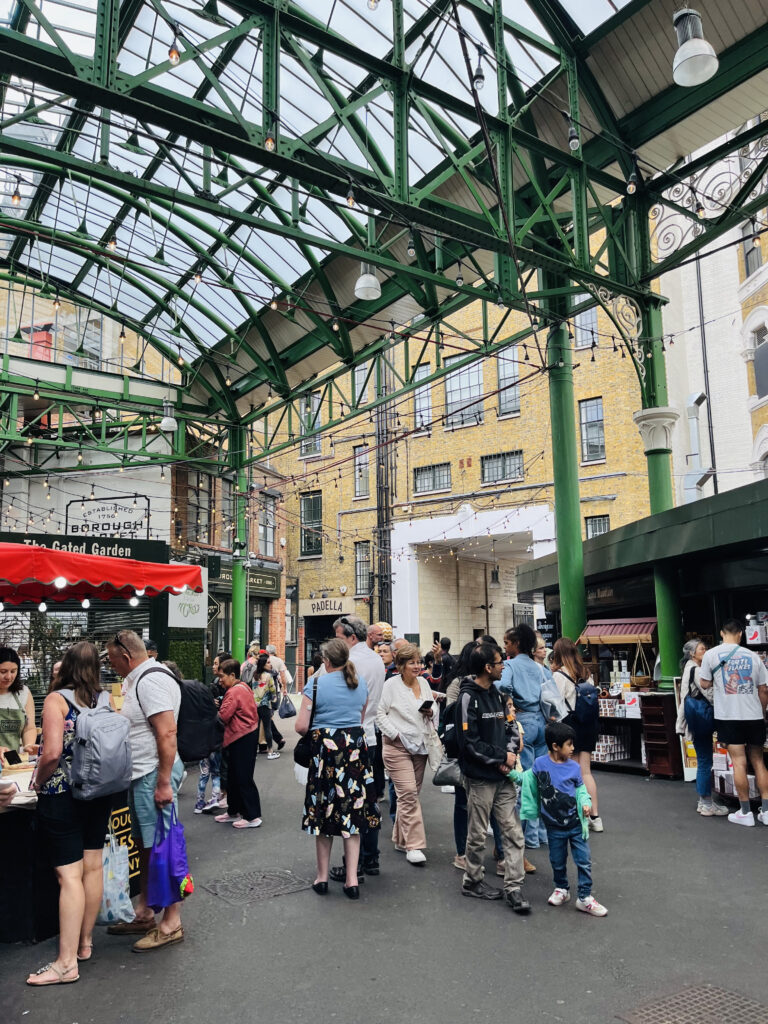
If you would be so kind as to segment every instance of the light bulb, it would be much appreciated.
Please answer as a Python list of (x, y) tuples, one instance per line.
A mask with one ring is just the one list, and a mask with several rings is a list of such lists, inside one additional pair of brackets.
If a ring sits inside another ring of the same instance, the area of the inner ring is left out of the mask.
[(334, 318), (331, 325), (334, 332), (338, 332), (340, 328), (338, 320)]
[(4, 609), (4, 603), (1, 599), (0, 601), (0, 611), (1, 613)]
[(47, 611), (47, 605), (45, 601), (41, 601), (38, 606), (38, 611), (42, 612), (43, 613)]
[(412, 231), (409, 236), (407, 247), (407, 253), (409, 257), (413, 258), (416, 254), (416, 250), (414, 236)]
[(117, 246), (117, 240), (115, 236), (112, 236), (107, 243), (110, 250), (115, 250)]
[(356, 202), (355, 198), (354, 191), (351, 185), (350, 185), (347, 193), (346, 200), (348, 207), (353, 208)]
[(63, 589), (67, 584), (67, 579), (63, 576), (58, 576), (53, 579), (54, 586), (58, 589)]
[(178, 48), (176, 36), (174, 39), (172, 44), (168, 51), (168, 58), (171, 64), (175, 66), (179, 64), (181, 56)]
[(61, 305), (58, 289), (57, 289), (55, 297), (53, 301), (53, 308), (58, 311)]
[(121, 342), (125, 342), (126, 338), (126, 333), (124, 324), (121, 324), (121, 328), (119, 336), (119, 341)]
[(78, 463), (82, 463), (83, 459), (83, 455), (82, 451), (78, 451), (77, 458)]
[(89, 497), (91, 501), (95, 499), (95, 493), (93, 488), (92, 486)]
[(90, 601), (88, 598), (84, 598), (81, 602), (81, 607), (85, 610), (89, 609), (90, 607)]
[(459, 287), (463, 287), (464, 281), (461, 262), (459, 262), (457, 275), (456, 278), (456, 285)]
[(39, 385), (37, 381), (36, 381), (35, 385), (35, 389), (33, 394), (33, 398), (38, 401), (40, 397), (39, 390)]
[(627, 180), (626, 191), (628, 195), (634, 195), (637, 190), (638, 180), (637, 175), (635, 171), (633, 171)]
[(484, 50), (483, 47), (478, 47), (478, 63), (473, 76), (473, 86), (476, 91), (480, 91), (483, 87), (485, 83), (485, 78), (482, 66), (482, 58), (484, 54)]
[(129, 599), (129, 605), (134, 608), (138, 606), (140, 600), (136, 597), (134, 596)]
[(200, 284), (202, 281), (202, 274), (200, 270), (197, 270), (194, 275), (194, 279), (196, 283)]
[(569, 149), (574, 152), (580, 148), (580, 143), (577, 131), (574, 125), (571, 123), (569, 127), (568, 136), (568, 141)]
[(368, 9), (372, 11), (376, 11), (379, 5), (379, 0), (367, 0)]
[(135, 593), (136, 597), (143, 597), (145, 594), (145, 590), (144, 588), (140, 588), (135, 590)]
[(277, 296), (273, 293), (272, 297), (269, 304), (270, 308), (274, 311), (276, 311), (278, 307)]
[(276, 148), (276, 134), (273, 126), (268, 132), (265, 138), (264, 144), (265, 148), (268, 152), (274, 152)]
[(14, 206), (19, 206), (21, 202), (21, 195), (19, 186), (21, 182), (21, 178), (17, 176), (17, 183), (14, 191), (11, 197), (11, 201)]

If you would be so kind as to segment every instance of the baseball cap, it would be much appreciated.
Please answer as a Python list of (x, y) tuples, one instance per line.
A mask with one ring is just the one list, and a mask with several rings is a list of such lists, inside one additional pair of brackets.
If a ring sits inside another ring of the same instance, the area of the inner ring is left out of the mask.
[(379, 622), (374, 625), (378, 626), (382, 633), (383, 640), (387, 642), (391, 642), (393, 634), (392, 626), (389, 623), (382, 621)]

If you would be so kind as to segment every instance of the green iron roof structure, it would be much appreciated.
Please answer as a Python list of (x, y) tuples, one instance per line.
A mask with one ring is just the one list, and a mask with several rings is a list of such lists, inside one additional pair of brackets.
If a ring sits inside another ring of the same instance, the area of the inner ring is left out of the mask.
[[(717, 75), (698, 88), (682, 89), (671, 82), (676, 43), (668, 4), (660, 0), (208, 0), (0, 0), (0, 280), (46, 297), (58, 294), (131, 327), (182, 373), (171, 391), (178, 414), (219, 436), (223, 425), (252, 427), (254, 460), (411, 389), (423, 352), (436, 347), (430, 380), (443, 375), (438, 336), (454, 312), (477, 299), (524, 313), (531, 328), (465, 341), (466, 362), (487, 355), (569, 315), (576, 295), (605, 306), (638, 368), (643, 406), (654, 403), (653, 373), (646, 373), (639, 322), (655, 278), (763, 208), (767, 124), (760, 121), (768, 73), (768, 3), (702, 0), (697, 5), (721, 64)], [(47, 368), (6, 353), (0, 445), (22, 441), (17, 413), (40, 378), (44, 402), (116, 403), (159, 419), (166, 385), (135, 381), (139, 367), (112, 364), (107, 372)], [(379, 386), (366, 404), (355, 395), (354, 364), (385, 361), (392, 344), (411, 345), (406, 372), (385, 395)], [(711, 167), (739, 152), (743, 164), (724, 188), (705, 185)], [(356, 299), (355, 286), (363, 266), (378, 279), (382, 293), (375, 299)], [(669, 212), (680, 219), (679, 239), (670, 247), (652, 233)], [(307, 422), (307, 394), (320, 388), (325, 416)], [(77, 443), (39, 429), (38, 445)], [(109, 443), (94, 431), (93, 447)]]

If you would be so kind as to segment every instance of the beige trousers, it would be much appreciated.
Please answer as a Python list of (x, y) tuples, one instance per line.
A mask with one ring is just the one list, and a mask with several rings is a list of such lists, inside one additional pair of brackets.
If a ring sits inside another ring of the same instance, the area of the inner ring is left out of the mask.
[(426, 848), (426, 837), (419, 795), (424, 775), (427, 759), (427, 755), (413, 755), (407, 752), (399, 739), (394, 741), (383, 735), (382, 755), (384, 764), (394, 785), (397, 797), (397, 809), (393, 832), (393, 841), (398, 846), (404, 847), (406, 851), (415, 850), (422, 850)]
[(501, 776), (498, 782), (464, 779), (467, 796), (468, 828), (465, 853), (466, 863), (464, 882), (476, 883), (484, 879), (483, 860), (490, 815), (494, 813), (501, 832), (505, 866), (504, 891), (508, 893), (521, 887), (525, 879), (524, 866), (524, 836), (516, 806), (516, 787), (512, 781)]

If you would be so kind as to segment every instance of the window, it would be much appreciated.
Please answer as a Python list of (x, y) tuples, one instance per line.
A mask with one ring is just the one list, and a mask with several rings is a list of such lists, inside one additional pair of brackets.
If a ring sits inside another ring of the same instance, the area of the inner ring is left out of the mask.
[(603, 411), (602, 398), (595, 398), (579, 402), (579, 414), (581, 438), (581, 462), (586, 463), (605, 459), (605, 445)]
[(498, 375), (499, 397), (498, 416), (520, 413), (520, 393), (518, 384), (519, 368), (516, 349), (507, 353), (503, 353), (498, 356)]
[(423, 493), (440, 490), (449, 489), (451, 485), (451, 463), (445, 463), (414, 469), (414, 493)]
[(369, 541), (355, 543), (355, 593), (358, 595), (370, 595), (371, 574), (370, 553), (370, 543)]
[[(451, 427), (480, 423), (484, 420), (484, 406), (482, 397), (474, 402), (475, 397), (483, 394), (483, 360), (478, 360), (457, 370), (446, 377), (445, 393), (446, 397), (445, 426)], [(446, 368), (457, 360), (466, 359), (464, 355), (445, 358)]]
[(357, 406), (367, 403), (367, 388), (366, 384), (367, 372), (367, 364), (363, 363), (355, 367), (354, 374), (354, 386), (355, 402)]
[[(597, 342), (597, 308), (595, 307), (574, 316), (574, 347), (578, 349), (591, 347), (593, 341)], [(591, 298), (585, 292), (575, 297), (575, 303), (579, 304)]]
[(759, 327), (752, 332), (753, 343), (756, 348), (765, 343), (768, 339), (768, 327), (765, 325)]
[[(414, 425), (416, 429), (429, 430), (431, 423), (432, 415), (431, 384), (426, 384), (414, 391)], [(416, 369), (413, 375), (413, 381), (423, 380), (431, 373), (429, 364), (421, 364)]]
[(300, 502), (300, 555), (305, 556), (322, 555), (322, 495), (321, 491), (317, 491), (301, 495)]
[(369, 456), (367, 446), (357, 446), (353, 448), (354, 462), (354, 493), (355, 497), (367, 497), (370, 492), (369, 469)]
[(320, 434), (313, 436), (306, 436), (319, 427), (321, 422), (320, 411), (321, 392), (314, 392), (304, 398), (301, 404), (301, 431), (302, 439), (300, 449), (301, 457), (313, 456), (321, 453), (321, 438)]
[(260, 507), (258, 521), (259, 553), (264, 556), (275, 557), (276, 504), (276, 498), (263, 494), (259, 498)]
[(747, 277), (755, 273), (761, 265), (762, 261), (762, 255), (759, 240), (757, 245), (754, 244), (755, 238), (753, 226), (750, 222), (742, 226), (742, 249), (745, 266), (745, 273)]
[(589, 516), (585, 517), (586, 538), (595, 537), (609, 532), (610, 528), (610, 519), (609, 515), (599, 515), (597, 516)]
[(188, 541), (206, 543), (212, 543), (212, 519), (211, 513), (212, 479), (209, 474), (193, 471), (188, 473), (187, 480), (187, 535)]
[(503, 481), (522, 480), (524, 476), (523, 454), (520, 450), (481, 457), (481, 483), (494, 483)]

